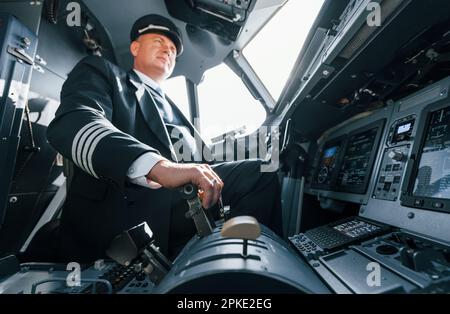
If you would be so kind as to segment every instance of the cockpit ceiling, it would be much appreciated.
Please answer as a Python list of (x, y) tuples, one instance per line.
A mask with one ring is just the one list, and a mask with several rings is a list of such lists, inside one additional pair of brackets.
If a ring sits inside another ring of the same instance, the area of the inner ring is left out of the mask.
[[(299, 81), (305, 93), (301, 93), (291, 104), (289, 116), (302, 134), (309, 138), (316, 138), (326, 130), (361, 112), (370, 111), (384, 106), (391, 101), (396, 101), (441, 79), (450, 75), (449, 65), (450, 55), (450, 18), (448, 14), (450, 7), (450, 2), (443, 0), (429, 2), (413, 1), (402, 1), (396, 12), (369, 36), (351, 57), (344, 58), (342, 53), (320, 65), (333, 69), (330, 74), (317, 80), (311, 79), (302, 81), (306, 74), (300, 72), (293, 80)], [(298, 91), (299, 87), (291, 85), (288, 93), (293, 94)], [(319, 55), (319, 60), (326, 59)], [(354, 38), (359, 37), (357, 31)], [(387, 5), (393, 1), (386, 1)]]
[[(172, 19), (181, 31), (184, 42), (184, 53), (178, 58), (177, 63), (173, 76), (184, 75), (195, 83), (199, 83), (205, 71), (221, 63), (232, 50), (242, 49), (287, 0), (258, 0), (249, 7), (251, 11), (247, 17), (238, 36), (235, 41), (223, 37), (200, 28), (205, 25), (194, 25), (172, 17)], [(91, 0), (82, 0), (91, 12), (105, 28), (112, 42), (117, 63), (124, 68), (130, 68), (132, 60), (129, 51), (129, 31), (134, 21), (145, 14), (158, 14), (170, 16), (166, 3), (170, 4), (174, 1), (154, 0), (108, 0), (105, 6), (105, 1)], [(180, 2), (185, 0), (176, 0)], [(199, 14), (208, 14), (195, 12)]]

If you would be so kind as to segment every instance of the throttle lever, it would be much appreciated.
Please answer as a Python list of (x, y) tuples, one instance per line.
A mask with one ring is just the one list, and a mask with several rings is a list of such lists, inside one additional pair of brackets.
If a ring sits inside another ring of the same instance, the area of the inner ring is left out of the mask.
[(202, 206), (200, 199), (198, 195), (198, 188), (191, 184), (187, 184), (182, 187), (179, 190), (183, 199), (187, 199), (186, 200), (190, 209), (185, 213), (185, 218), (192, 218), (195, 224), (197, 230), (197, 234), (201, 237), (212, 234), (214, 228), (216, 227), (214, 221), (208, 217), (205, 211)]

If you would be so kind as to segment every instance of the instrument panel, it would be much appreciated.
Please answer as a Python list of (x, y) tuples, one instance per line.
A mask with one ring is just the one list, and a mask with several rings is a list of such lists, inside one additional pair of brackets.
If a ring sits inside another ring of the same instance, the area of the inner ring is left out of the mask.
[(385, 119), (381, 119), (364, 126), (363, 126), (343, 135), (328, 141), (324, 144), (319, 154), (319, 159), (318, 163), (311, 186), (314, 188), (340, 192), (347, 192), (353, 194), (364, 194), (367, 190), (371, 174), (377, 154), (381, 136), (383, 132), (383, 127), (385, 123)]
[[(316, 196), (320, 202), (320, 207), (326, 210), (332, 208), (327, 205), (334, 201), (360, 204), (359, 216), (449, 241), (448, 230), (450, 206), (450, 122), (450, 103), (449, 99), (450, 77), (435, 83), (407, 97), (391, 103), (360, 119), (354, 119), (328, 131), (324, 141), (320, 144), (312, 165), (315, 171), (307, 181), (305, 193)], [(339, 145), (339, 151), (332, 148)], [(377, 124), (379, 129), (375, 132)], [(343, 137), (345, 141), (339, 142)]]
[(354, 131), (349, 136), (348, 144), (346, 148), (339, 174), (338, 173), (337, 188), (338, 190), (351, 193), (362, 194), (366, 192), (377, 152), (381, 134), (383, 130), (384, 120), (380, 120), (367, 126), (361, 130)]

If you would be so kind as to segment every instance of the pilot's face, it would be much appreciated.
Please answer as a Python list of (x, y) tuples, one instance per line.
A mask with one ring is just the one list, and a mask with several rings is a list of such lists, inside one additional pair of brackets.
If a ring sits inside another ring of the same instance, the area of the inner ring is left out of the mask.
[(172, 41), (166, 36), (158, 34), (144, 34), (131, 44), (130, 49), (134, 57), (134, 65), (136, 69), (150, 76), (159, 83), (171, 75), (175, 65), (176, 56), (177, 52), (176, 47)]

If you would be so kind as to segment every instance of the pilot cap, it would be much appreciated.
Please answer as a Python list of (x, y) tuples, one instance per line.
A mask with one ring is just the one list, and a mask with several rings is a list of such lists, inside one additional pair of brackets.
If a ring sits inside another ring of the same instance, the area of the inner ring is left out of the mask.
[(152, 33), (161, 34), (166, 36), (171, 39), (176, 47), (177, 51), (177, 56), (181, 55), (183, 51), (182, 39), (181, 34), (179, 30), (175, 25), (175, 24), (168, 19), (160, 15), (152, 14), (141, 17), (134, 24), (131, 30), (130, 35), (131, 42), (136, 40), (140, 35)]

